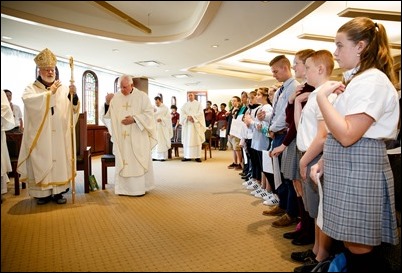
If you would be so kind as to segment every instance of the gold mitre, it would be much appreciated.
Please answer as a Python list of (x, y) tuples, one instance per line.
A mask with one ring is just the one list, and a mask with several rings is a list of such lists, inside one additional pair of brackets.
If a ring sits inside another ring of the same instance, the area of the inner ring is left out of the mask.
[(42, 68), (51, 67), (55, 67), (57, 62), (56, 56), (47, 48), (43, 50), (35, 57), (35, 59), (34, 60), (37, 66), (37, 67)]

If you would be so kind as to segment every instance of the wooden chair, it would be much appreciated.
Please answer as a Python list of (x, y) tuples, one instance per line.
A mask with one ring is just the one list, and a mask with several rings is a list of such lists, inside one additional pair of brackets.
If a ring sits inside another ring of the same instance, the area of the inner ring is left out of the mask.
[(84, 170), (84, 192), (89, 194), (89, 176), (92, 175), (92, 162), (91, 147), (87, 145), (87, 112), (79, 113), (79, 117), (75, 128), (76, 138), (76, 167), (77, 171)]
[[(212, 131), (210, 130), (206, 130), (205, 133), (205, 142), (202, 143), (202, 148), (204, 151), (204, 160), (207, 160), (207, 152), (209, 151), (210, 158), (212, 158), (212, 152), (211, 148), (212, 144), (211, 145), (212, 137), (211, 139), (212, 133)], [(181, 148), (183, 148), (183, 144), (180, 142), (172, 142), (171, 145), (171, 149), (168, 150), (168, 158), (171, 159), (172, 157), (172, 151), (174, 151), (175, 155), (175, 157), (179, 157), (179, 153), (178, 149)]]
[[(15, 195), (20, 195), (20, 185), (19, 176), (20, 176), (17, 171), (18, 159), (22, 141), (22, 138), (23, 134), (19, 132), (6, 132), (6, 138), (7, 146), (10, 158), (12, 168), (12, 172), (11, 174), (14, 178), (14, 183)], [(26, 188), (26, 184), (22, 182), (22, 188), (24, 189)]]
[(113, 153), (113, 143), (111, 140), (111, 135), (106, 130), (104, 133), (105, 148), (105, 152), (106, 152), (101, 158), (102, 181), (102, 190), (104, 190), (107, 183), (107, 176), (108, 178), (107, 172), (107, 168), (110, 167), (114, 167), (115, 165), (115, 157)]
[(217, 127), (214, 127), (212, 130), (211, 139), (211, 143), (210, 141), (211, 145), (215, 148), (215, 151), (219, 146), (220, 137), (219, 136), (219, 131), (217, 134)]
[(207, 159), (207, 151), (209, 151), (210, 158), (212, 158), (212, 152), (211, 148), (212, 144), (212, 130), (207, 129), (205, 132), (205, 141), (202, 145), (202, 149), (204, 149), (205, 153), (204, 157), (206, 161)]

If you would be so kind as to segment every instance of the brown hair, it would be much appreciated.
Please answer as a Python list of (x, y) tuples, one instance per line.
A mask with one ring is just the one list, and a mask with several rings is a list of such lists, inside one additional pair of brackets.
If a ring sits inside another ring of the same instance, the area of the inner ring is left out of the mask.
[(308, 58), (310, 58), (315, 65), (317, 65), (321, 64), (325, 66), (326, 72), (326, 76), (330, 76), (334, 68), (334, 59), (332, 53), (327, 50), (320, 50), (311, 54)]
[(376, 68), (384, 72), (393, 84), (398, 83), (393, 67), (393, 59), (391, 55), (387, 34), (383, 24), (374, 23), (370, 18), (362, 17), (356, 17), (340, 27), (337, 32), (341, 32), (346, 34), (348, 39), (356, 44), (360, 41), (365, 41), (368, 45), (361, 51), (360, 58), (359, 68), (354, 77), (371, 68)]
[(304, 64), (306, 60), (312, 53), (316, 52), (314, 50), (310, 49), (306, 49), (298, 51), (298, 52), (294, 55), (297, 56)]
[(269, 88), (265, 87), (259, 87), (257, 92), (258, 94), (258, 92), (261, 93), (262, 96), (268, 97), (268, 94)]
[(279, 55), (270, 61), (269, 66), (272, 67), (273, 65), (278, 63), (279, 65), (279, 66), (283, 67), (285, 66), (289, 68), (290, 70), (291, 65), (289, 60), (287, 59), (285, 55)]

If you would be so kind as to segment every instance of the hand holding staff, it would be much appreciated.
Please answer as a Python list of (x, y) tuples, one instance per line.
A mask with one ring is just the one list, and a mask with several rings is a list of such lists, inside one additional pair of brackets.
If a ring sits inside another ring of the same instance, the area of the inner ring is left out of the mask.
[(71, 97), (70, 101), (71, 105), (71, 119), (70, 117), (71, 125), (71, 130), (72, 150), (71, 148), (72, 154), (72, 165), (71, 163), (72, 169), (72, 199), (73, 205), (75, 202), (75, 176), (76, 170), (75, 163), (76, 165), (75, 153), (75, 127), (74, 120), (73, 99), (73, 95), (75, 94), (76, 90), (74, 83), (74, 76), (73, 72), (74, 66), (73, 61), (73, 57), (70, 57), (70, 62), (69, 60), (71, 72), (70, 84), (69, 88)]

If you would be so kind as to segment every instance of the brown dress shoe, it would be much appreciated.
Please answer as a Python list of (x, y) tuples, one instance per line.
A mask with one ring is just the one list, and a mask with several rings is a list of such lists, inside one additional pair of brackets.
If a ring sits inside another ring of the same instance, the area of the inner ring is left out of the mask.
[(297, 217), (292, 217), (285, 213), (285, 214), (271, 224), (274, 227), (286, 227), (297, 223)]
[(262, 214), (266, 216), (281, 216), (287, 212), (283, 209), (278, 206), (280, 205), (275, 205), (277, 206), (271, 206), (273, 207), (269, 210), (264, 210)]

